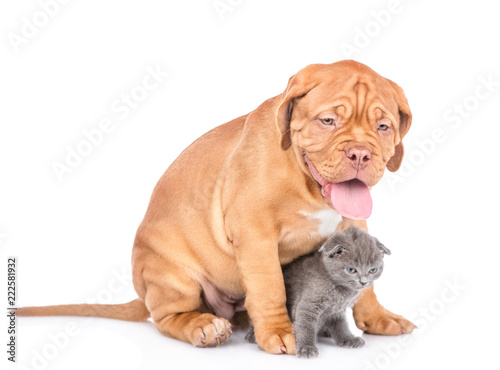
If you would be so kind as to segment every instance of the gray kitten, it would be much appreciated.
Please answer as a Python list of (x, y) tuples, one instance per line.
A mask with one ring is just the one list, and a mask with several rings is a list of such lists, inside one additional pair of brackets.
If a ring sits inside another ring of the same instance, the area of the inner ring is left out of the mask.
[[(359, 228), (351, 227), (344, 231), (334, 233), (323, 245), (318, 251), (302, 257), (283, 267), (283, 274), (285, 282), (287, 298), (287, 309), (294, 326), (296, 340), (297, 356), (303, 358), (313, 358), (318, 356), (318, 350), (316, 346), (317, 335), (333, 338), (339, 347), (354, 348), (363, 346), (365, 342), (361, 337), (356, 337), (349, 331), (345, 314), (346, 308), (352, 304), (362, 290), (371, 286), (374, 280), (379, 278), (383, 269), (383, 255), (391, 252), (375, 238)], [(246, 336), (247, 341), (255, 343), (254, 329), (252, 325)]]

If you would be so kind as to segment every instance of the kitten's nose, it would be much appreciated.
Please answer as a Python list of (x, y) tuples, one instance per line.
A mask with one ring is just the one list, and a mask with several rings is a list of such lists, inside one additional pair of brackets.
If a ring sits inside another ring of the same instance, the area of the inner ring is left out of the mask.
[(368, 283), (365, 281), (360, 281), (360, 283), (363, 287), (364, 286)]

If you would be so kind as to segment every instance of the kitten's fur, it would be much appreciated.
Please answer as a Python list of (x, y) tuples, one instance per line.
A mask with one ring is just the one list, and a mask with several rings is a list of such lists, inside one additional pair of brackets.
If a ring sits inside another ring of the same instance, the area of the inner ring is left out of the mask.
[[(380, 277), (383, 269), (383, 255), (391, 252), (377, 240), (366, 232), (356, 227), (351, 227), (344, 231), (334, 233), (323, 245), (319, 251), (299, 258), (283, 268), (287, 297), (287, 306), (290, 317), (294, 325), (298, 357), (311, 358), (318, 356), (318, 350), (316, 346), (317, 335), (332, 337), (340, 347), (354, 348), (364, 346), (364, 340), (360, 337), (356, 337), (349, 331), (345, 315), (346, 308), (352, 304), (362, 290), (371, 286), (374, 280)], [(246, 336), (247, 340), (255, 343), (253, 325)]]

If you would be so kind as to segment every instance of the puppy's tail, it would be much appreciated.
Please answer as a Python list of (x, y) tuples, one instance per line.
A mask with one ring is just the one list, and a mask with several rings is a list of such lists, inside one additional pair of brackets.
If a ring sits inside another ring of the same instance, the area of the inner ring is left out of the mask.
[(138, 298), (128, 303), (108, 305), (92, 304), (81, 304), (63, 305), (39, 307), (30, 307), (18, 308), (16, 311), (16, 316), (86, 316), (108, 318), (131, 321), (142, 321), (146, 320), (150, 317), (150, 313), (142, 299)]

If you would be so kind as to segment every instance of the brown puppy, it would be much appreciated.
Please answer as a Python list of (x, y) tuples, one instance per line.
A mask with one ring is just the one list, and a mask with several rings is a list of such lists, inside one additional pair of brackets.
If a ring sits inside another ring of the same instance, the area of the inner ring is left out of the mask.
[[(393, 172), (399, 168), (403, 155), (402, 139), (410, 127), (411, 113), (401, 87), (354, 60), (325, 65), (309, 65), (291, 78), (285, 92), (266, 101), (254, 111), (210, 131), (187, 148), (167, 170), (155, 188), (145, 217), (137, 232), (133, 254), (133, 280), (139, 299), (124, 305), (77, 305), (19, 309), (18, 315), (91, 315), (141, 321), (151, 315), (158, 330), (168, 336), (202, 347), (218, 345), (231, 335), (228, 319), (245, 307), (253, 321), (258, 345), (269, 353), (295, 353), (295, 342), (285, 303), (285, 292), (281, 266), (318, 248), (329, 234), (353, 224), (367, 229), (365, 220), (371, 213), (371, 200), (368, 189), (379, 181), (386, 167)], [(354, 308), (354, 317), (358, 328), (371, 333), (392, 335), (411, 332), (414, 327), (411, 322), (384, 309), (378, 302), (372, 288), (363, 293)]]

